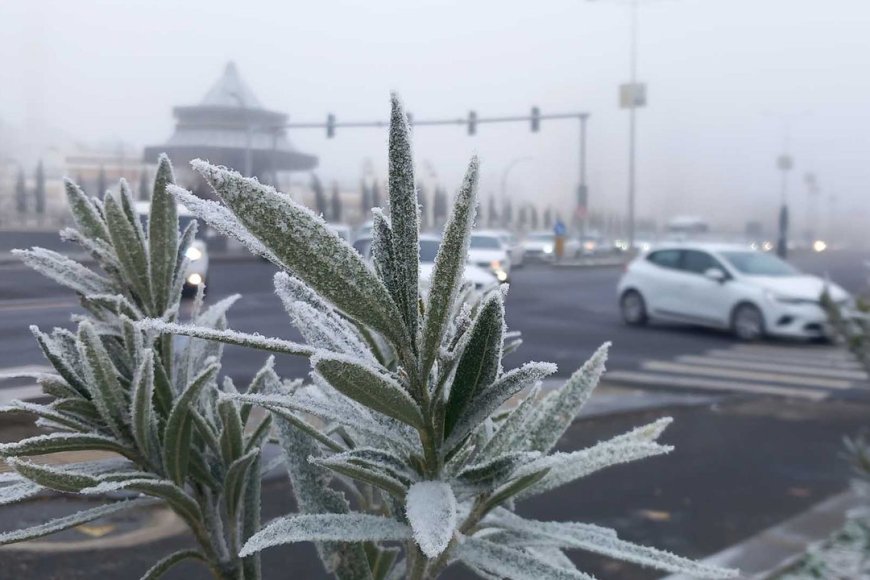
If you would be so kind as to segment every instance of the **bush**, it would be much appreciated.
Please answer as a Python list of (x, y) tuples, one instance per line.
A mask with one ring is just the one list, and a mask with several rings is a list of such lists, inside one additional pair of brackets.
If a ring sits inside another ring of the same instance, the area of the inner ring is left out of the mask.
[[(559, 388), (542, 394), (540, 382), (557, 370), (554, 364), (533, 362), (505, 371), (502, 356), (519, 346), (519, 337), (505, 327), (504, 299), (507, 287), (479, 294), (462, 280), (477, 201), (478, 162), (473, 159), (456, 197), (426, 291), (421, 291), (418, 249), (419, 214), (408, 123), (397, 98), (393, 99), (389, 146), (389, 215), (374, 209), (373, 264), (369, 265), (316, 215), (271, 188), (226, 169), (197, 160), (192, 165), (213, 187), (221, 203), (201, 199), (171, 184), (165, 189), (215, 229), (234, 237), (278, 267), (274, 288), (305, 344), (225, 330), (223, 305), (216, 305), (187, 324), (178, 323), (175, 309), (126, 311), (126, 288), (74, 287), (81, 295), (123, 295), (110, 319), (122, 321), (120, 336), (108, 324), (84, 333), (85, 347), (101, 342), (115, 345), (95, 359), (100, 375), (58, 374), (52, 394), (76, 395), (94, 407), (95, 423), (75, 426), (77, 437), (96, 437), (129, 459), (138, 487), (127, 484), (123, 470), (116, 479), (70, 467), (59, 490), (89, 492), (125, 488), (154, 495), (155, 480), (173, 491), (164, 497), (179, 513), (188, 504), (201, 510), (187, 518), (195, 534), (201, 522), (220, 514), (222, 534), (200, 538), (200, 554), (222, 578), (257, 578), (256, 555), (265, 548), (291, 542), (314, 541), (325, 568), (340, 579), (435, 578), (452, 562), (461, 562), (484, 578), (546, 579), (590, 578), (570, 562), (563, 550), (581, 549), (659, 569), (708, 578), (733, 577), (737, 571), (715, 568), (619, 539), (615, 531), (590, 524), (536, 521), (516, 514), (516, 504), (609, 466), (669, 452), (671, 448), (656, 441), (671, 419), (662, 419), (581, 451), (553, 452), (556, 445), (594, 389), (604, 369), (608, 345), (603, 346)], [(268, 425), (247, 436), (243, 429), (253, 405), (266, 409), (274, 422), (299, 512), (276, 520), (255, 532), (260, 448)], [(280, 381), (268, 364), (244, 393), (215, 381), (219, 342), (310, 358), (311, 381)], [(166, 361), (172, 334), (191, 337), (186, 356), (197, 356), (197, 378), (154, 391), (156, 402), (148, 421), (125, 409), (148, 397), (149, 361)], [(147, 269), (147, 257), (116, 247), (117, 259), (141, 302), (155, 304), (153, 290), (160, 268)], [(2, 448), (13, 457), (69, 435), (62, 432)], [(91, 202), (84, 222), (105, 228), (99, 203)], [(70, 367), (73, 348), (63, 341), (59, 355), (46, 351), (50, 359)], [(11, 459), (24, 487), (36, 480), (21, 460)], [(125, 241), (145, 239), (130, 225)], [(163, 450), (162, 461), (147, 460), (155, 450)], [(125, 215), (113, 210), (110, 225)], [(173, 420), (174, 413), (185, 413), (186, 421)], [(219, 505), (209, 500), (230, 497)]]

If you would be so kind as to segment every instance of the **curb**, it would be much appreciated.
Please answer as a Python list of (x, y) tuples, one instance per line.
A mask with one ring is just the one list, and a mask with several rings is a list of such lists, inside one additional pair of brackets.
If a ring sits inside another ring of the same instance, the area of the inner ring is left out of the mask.
[[(740, 569), (740, 579), (751, 580), (770, 580), (776, 575), (784, 572), (801, 558), (809, 547), (825, 539), (844, 525), (848, 512), (862, 503), (861, 499), (851, 490), (831, 497), (780, 524), (767, 529), (702, 560), (703, 564)], [(667, 576), (661, 580), (693, 580), (690, 576), (679, 574)]]

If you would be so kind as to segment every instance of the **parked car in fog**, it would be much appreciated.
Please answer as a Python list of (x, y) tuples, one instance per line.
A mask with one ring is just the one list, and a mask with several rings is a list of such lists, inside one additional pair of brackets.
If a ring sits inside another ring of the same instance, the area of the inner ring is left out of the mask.
[(522, 245), (525, 259), (529, 261), (549, 261), (553, 259), (555, 247), (555, 238), (553, 233), (549, 231), (534, 231), (525, 235), (522, 241)]
[(473, 231), (470, 237), (468, 257), (469, 262), (485, 270), (489, 270), (501, 283), (509, 280), (512, 265), (507, 246), (505, 245), (501, 233), (480, 230)]
[(511, 268), (517, 268), (522, 266), (524, 261), (524, 249), (516, 235), (506, 230), (496, 230), (496, 232), (501, 238), (503, 243), (507, 249), (511, 264)]
[[(209, 257), (206, 243), (200, 237), (196, 237), (187, 249), (185, 255), (188, 261), (183, 289), (183, 294), (188, 296), (194, 294), (200, 285), (205, 285), (208, 279)], [(180, 231), (183, 232), (197, 218), (184, 206), (177, 203), (177, 212)], [(151, 206), (150, 201), (138, 201), (133, 205), (142, 225), (146, 228), (150, 214)], [(197, 236), (203, 235), (202, 226), (200, 222)]]
[[(425, 291), (429, 286), (440, 242), (440, 237), (424, 234), (419, 237), (420, 255), (420, 286)], [(499, 282), (492, 273), (472, 264), (466, 264), (463, 274), (463, 281), (471, 283), (478, 291), (487, 291), (497, 287)], [(371, 260), (371, 251), (372, 237), (363, 237), (358, 239), (353, 243), (353, 247), (367, 260)]]
[[(741, 340), (756, 340), (765, 335), (799, 338), (824, 338), (829, 330), (826, 315), (819, 302), (826, 283), (819, 277), (803, 273), (772, 254), (754, 250), (744, 245), (685, 243), (662, 245), (628, 263), (617, 289), (622, 317), (630, 325), (642, 325), (652, 318), (674, 320), (730, 330)], [(828, 291), (834, 301), (844, 304), (850, 299), (849, 294), (836, 284), (828, 283)]]

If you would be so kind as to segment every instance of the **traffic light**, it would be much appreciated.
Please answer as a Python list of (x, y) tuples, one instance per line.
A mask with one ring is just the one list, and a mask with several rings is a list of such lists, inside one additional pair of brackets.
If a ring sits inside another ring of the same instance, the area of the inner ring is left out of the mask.
[(532, 107), (530, 116), (531, 120), (531, 132), (538, 132), (540, 128), (540, 108), (536, 107)]
[(473, 111), (469, 111), (468, 118), (468, 135), (475, 135), (477, 128), (477, 112)]
[(333, 138), (335, 134), (335, 115), (331, 113), (327, 117), (326, 126), (327, 134), (327, 138)]

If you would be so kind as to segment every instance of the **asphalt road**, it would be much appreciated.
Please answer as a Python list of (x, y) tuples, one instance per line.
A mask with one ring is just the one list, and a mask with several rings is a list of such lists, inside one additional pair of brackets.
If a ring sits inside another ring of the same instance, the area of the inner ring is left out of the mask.
[[(542, 519), (586, 521), (614, 527), (626, 538), (694, 557), (708, 555), (779, 522), (846, 488), (849, 468), (838, 456), (842, 437), (867, 425), (870, 407), (835, 398), (823, 401), (743, 392), (719, 398), (714, 404), (664, 408), (577, 421), (560, 444), (564, 450), (580, 448), (668, 414), (676, 419), (662, 440), (677, 447), (671, 455), (613, 468), (520, 506), (522, 514)], [(809, 368), (806, 380), (833, 385), (832, 374), (855, 372), (827, 346), (767, 342), (747, 351), (724, 333), (671, 324), (629, 329), (620, 322), (614, 295), (619, 268), (559, 269), (531, 265), (515, 272), (507, 307), (509, 327), (523, 332), (525, 344), (506, 364), (510, 367), (531, 359), (557, 361), (560, 375), (570, 374), (602, 341), (613, 341), (608, 373), (643, 371), (650, 361), (671, 361), (694, 356), (710, 362), (711, 351), (720, 351), (743, 366), (776, 365), (792, 369), (763, 375), (782, 386), (803, 376), (798, 368)], [(21, 267), (0, 267), (0, 368), (44, 363), (26, 326), (66, 326), (77, 305), (68, 293)], [(44, 553), (0, 551), (0, 578), (83, 579), (99, 574), (109, 578), (135, 578), (154, 561), (187, 541), (175, 537), (129, 550)], [(210, 274), (210, 301), (238, 292), (244, 296), (231, 311), (230, 324), (235, 329), (298, 339), (271, 288), (272, 267), (262, 261), (216, 261)], [(314, 579), (324, 578), (309, 544), (274, 548), (264, 553), (264, 576)], [(853, 292), (864, 288), (863, 255), (843, 252), (801, 257), (794, 261), (809, 272), (826, 274)], [(660, 577), (656, 572), (578, 553), (572, 555), (584, 569), (600, 578), (644, 580)], [(238, 348), (227, 348), (224, 372), (242, 380), (252, 374), (264, 358), (263, 354)], [(294, 509), (285, 483), (269, 483), (264, 495), (265, 519)], [(44, 513), (5, 511), (0, 530), (37, 522)], [(309, 369), (306, 361), (281, 356), (277, 364), (283, 376), (302, 376)], [(168, 577), (189, 580), (206, 578), (196, 566), (185, 566)], [(443, 577), (449, 580), (472, 577), (456, 566)]]
[[(734, 346), (734, 340), (725, 333), (677, 324), (657, 324), (644, 328), (631, 328), (621, 324), (614, 293), (621, 270), (613, 267), (556, 269), (543, 265), (529, 265), (514, 272), (507, 304), (507, 321), (510, 328), (523, 332), (524, 345), (506, 360), (506, 366), (512, 367), (529, 360), (551, 361), (558, 363), (560, 376), (568, 376), (604, 341), (613, 342), (608, 369), (636, 369), (645, 359), (670, 360), (681, 355), (691, 355)], [(71, 327), (70, 314), (80, 311), (73, 293), (20, 265), (0, 265), (0, 368), (45, 363), (28, 329), (32, 323), (44, 329), (60, 326)], [(230, 327), (243, 331), (298, 340), (272, 288), (273, 265), (257, 260), (213, 261), (210, 274), (208, 302), (236, 293), (243, 295), (229, 313)], [(860, 291), (866, 283), (865, 255), (856, 253), (832, 252), (795, 258), (795, 263), (810, 272), (828, 276), (851, 291)], [(264, 359), (264, 354), (228, 346), (224, 359), (225, 371), (240, 379), (252, 376)], [(309, 369), (306, 360), (280, 357), (278, 368), (286, 376), (301, 376)]]

